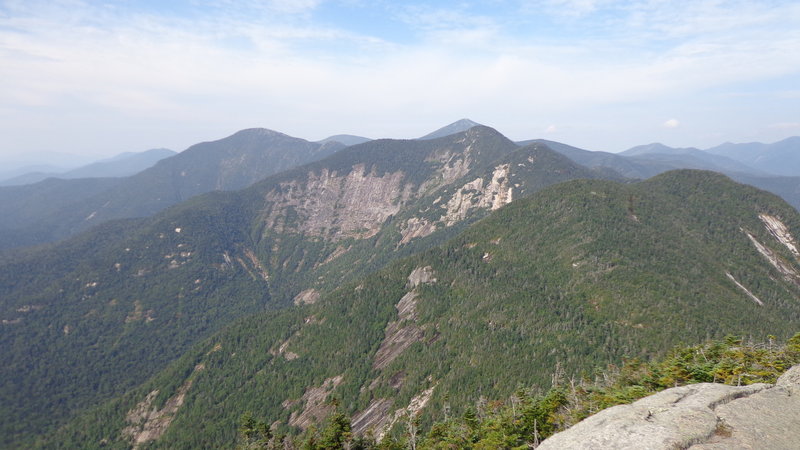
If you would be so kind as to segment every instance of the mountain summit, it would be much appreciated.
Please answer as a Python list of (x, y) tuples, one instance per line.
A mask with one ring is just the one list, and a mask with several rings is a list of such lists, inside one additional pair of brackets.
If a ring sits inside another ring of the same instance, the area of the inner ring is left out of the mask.
[(466, 118), (459, 120), (439, 129), (417, 139), (420, 140), (428, 140), (446, 136), (465, 131), (473, 127), (482, 125), (478, 123)]

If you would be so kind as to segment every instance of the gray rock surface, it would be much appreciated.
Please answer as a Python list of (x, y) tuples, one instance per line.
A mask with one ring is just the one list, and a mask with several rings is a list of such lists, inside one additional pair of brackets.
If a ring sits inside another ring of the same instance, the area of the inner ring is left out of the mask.
[(774, 385), (760, 384), (739, 387), (705, 383), (672, 388), (642, 399), (629, 405), (621, 405), (607, 409), (544, 441), (538, 448), (542, 450), (565, 449), (689, 449), (695, 450), (772, 449), (800, 450), (800, 364), (787, 371)]

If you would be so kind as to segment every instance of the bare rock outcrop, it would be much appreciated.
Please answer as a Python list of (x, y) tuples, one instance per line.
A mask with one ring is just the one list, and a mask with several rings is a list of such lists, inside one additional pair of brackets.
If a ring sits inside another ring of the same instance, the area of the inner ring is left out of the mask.
[(768, 449), (800, 449), (800, 366), (796, 366), (779, 378), (775, 386), (751, 396), (741, 398), (729, 403), (718, 406), (715, 411), (723, 426), (722, 432), (716, 434), (706, 442), (689, 447), (693, 450)]
[(759, 217), (762, 221), (769, 232), (782, 244), (790, 251), (795, 258), (800, 258), (800, 252), (797, 248), (796, 243), (787, 226), (779, 219), (777, 217), (766, 214), (759, 214)]
[(412, 196), (414, 187), (406, 181), (406, 175), (401, 171), (379, 175), (374, 168), (368, 169), (362, 164), (356, 164), (348, 174), (341, 174), (323, 168), (319, 173), (309, 172), (305, 180), (294, 180), (282, 183), (279, 188), (269, 192), (265, 197), (267, 208), (262, 218), (268, 229), (279, 232), (298, 232), (338, 240), (349, 237), (358, 238), (367, 238), (375, 235), (387, 218), (397, 213)]
[(389, 399), (382, 398), (373, 400), (366, 409), (353, 416), (352, 421), (352, 429), (355, 434), (359, 435), (363, 435), (369, 430), (382, 429), (386, 424), (393, 401)]
[(421, 341), (424, 335), (423, 331), (419, 326), (412, 324), (401, 327), (399, 321), (393, 321), (386, 326), (385, 337), (374, 357), (373, 368), (377, 370), (381, 370), (385, 368), (409, 347), (415, 343)]
[(401, 240), (398, 244), (405, 244), (414, 239), (427, 236), (433, 233), (437, 230), (437, 225), (425, 218), (419, 218), (413, 217), (408, 219), (405, 225), (401, 230)]
[(409, 288), (415, 288), (421, 284), (428, 283), (434, 283), (437, 281), (433, 270), (431, 266), (425, 266), (416, 268), (410, 273), (406, 287)]
[(793, 283), (800, 288), (800, 275), (791, 263), (782, 258), (778, 253), (763, 244), (753, 235), (748, 232), (745, 233), (761, 255), (776, 269), (783, 275), (786, 280)]
[(645, 398), (631, 404), (612, 407), (590, 417), (567, 430), (545, 440), (538, 448), (542, 450), (555, 449), (692, 449), (696, 450), (725, 449), (797, 449), (800, 442), (800, 366), (796, 366), (782, 376), (775, 385), (759, 384), (739, 387), (708, 383), (696, 384), (669, 389)]
[[(293, 411), (289, 420), (289, 425), (299, 427), (305, 430), (314, 423), (320, 422), (333, 411), (334, 407), (326, 402), (328, 396), (344, 379), (343, 374), (326, 379), (320, 387), (308, 387), (300, 400), (304, 402), (304, 408), (300, 411)], [(288, 408), (293, 406), (298, 402), (290, 399), (283, 402), (283, 407)]]
[(406, 288), (412, 289), (401, 298), (395, 306), (398, 311), (398, 320), (387, 323), (385, 337), (374, 358), (373, 367), (380, 370), (386, 367), (404, 351), (413, 344), (420, 341), (424, 335), (423, 329), (416, 324), (418, 318), (416, 309), (418, 293), (417, 288), (420, 284), (429, 284), (437, 282), (432, 266), (416, 267), (408, 277)]
[(293, 302), (295, 305), (306, 304), (313, 304), (317, 302), (320, 297), (320, 293), (316, 289), (310, 288), (303, 291), (299, 293), (294, 297)]
[(355, 415), (352, 420), (352, 429), (358, 435), (362, 435), (371, 430), (378, 440), (382, 439), (391, 428), (400, 420), (404, 418), (413, 417), (417, 415), (429, 402), (435, 389), (435, 384), (411, 399), (407, 407), (400, 408), (391, 413), (389, 412), (393, 402), (388, 399), (379, 399), (373, 400), (365, 410)]
[[(185, 382), (172, 397), (167, 400), (163, 407), (159, 409), (154, 406), (155, 400), (159, 393), (159, 389), (149, 393), (144, 400), (126, 414), (127, 427), (122, 430), (123, 436), (130, 440), (135, 448), (157, 439), (167, 431), (174, 417), (184, 402), (186, 396), (192, 384), (192, 379)], [(195, 372), (203, 370), (205, 366), (201, 364), (195, 367)]]
[[(454, 192), (445, 203), (441, 205), (445, 210), (443, 215), (437, 219), (430, 219), (423, 217), (410, 217), (401, 227), (400, 232), (402, 237), (398, 245), (406, 244), (414, 239), (427, 236), (437, 231), (440, 227), (449, 227), (469, 217), (473, 214), (476, 209), (495, 210), (507, 204), (511, 203), (514, 189), (510, 181), (511, 169), (509, 164), (503, 164), (494, 168), (491, 179), (479, 177), (465, 184)], [(439, 197), (433, 202), (434, 206), (443, 199)], [(466, 172), (458, 173), (463, 176)]]
[(461, 187), (450, 199), (446, 205), (447, 213), (440, 219), (446, 226), (450, 226), (466, 218), (472, 210), (478, 208), (495, 210), (511, 202), (513, 188), (510, 184), (510, 167), (508, 163), (495, 167), (491, 180), (484, 181), (484, 179), (479, 177)]

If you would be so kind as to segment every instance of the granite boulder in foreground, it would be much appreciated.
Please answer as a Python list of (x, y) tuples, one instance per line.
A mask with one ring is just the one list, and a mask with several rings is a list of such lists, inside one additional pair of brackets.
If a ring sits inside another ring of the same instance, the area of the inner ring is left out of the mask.
[(547, 439), (537, 448), (541, 450), (584, 449), (690, 449), (694, 450), (775, 449), (800, 450), (800, 365), (792, 368), (779, 378), (775, 385), (759, 384), (739, 387), (708, 383), (695, 384), (668, 389), (627, 405), (620, 405), (601, 411), (570, 428)]

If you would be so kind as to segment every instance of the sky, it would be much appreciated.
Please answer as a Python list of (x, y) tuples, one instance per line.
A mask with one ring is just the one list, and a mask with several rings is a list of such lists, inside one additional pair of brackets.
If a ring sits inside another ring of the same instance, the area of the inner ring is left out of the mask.
[(621, 151), (636, 145), (657, 142), (676, 147), (707, 148), (725, 142), (774, 142), (800, 133), (800, 1), (655, 0), (489, 0), (483, 1), (285, 0), (130, 0), (108, 1), (56, 0), (0, 0), (0, 161), (27, 158), (53, 151), (95, 158), (162, 147), (180, 151), (197, 142), (219, 139), (244, 128), (263, 127), (313, 141), (335, 134), (352, 134), (375, 138), (415, 138), (463, 117), (490, 126), (514, 140), (545, 138), (592, 150)]

